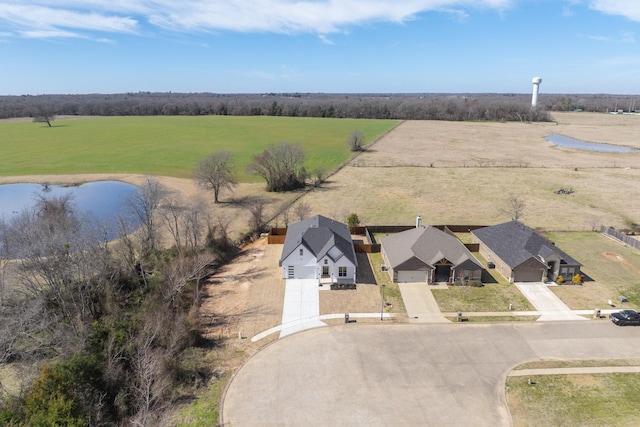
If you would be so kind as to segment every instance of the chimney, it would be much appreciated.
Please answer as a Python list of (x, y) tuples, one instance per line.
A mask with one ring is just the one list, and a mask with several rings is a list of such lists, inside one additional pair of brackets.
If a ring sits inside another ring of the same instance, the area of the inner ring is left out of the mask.
[(420, 215), (419, 214), (416, 218), (416, 228), (420, 228), (422, 225), (422, 219)]

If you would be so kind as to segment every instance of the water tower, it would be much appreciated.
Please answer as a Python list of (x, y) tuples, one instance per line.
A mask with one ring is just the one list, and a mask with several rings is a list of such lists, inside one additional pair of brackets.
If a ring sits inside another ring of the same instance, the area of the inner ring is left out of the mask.
[(533, 87), (532, 99), (531, 103), (533, 109), (537, 107), (538, 94), (539, 90), (539, 86), (542, 80), (540, 77), (535, 77), (532, 79)]

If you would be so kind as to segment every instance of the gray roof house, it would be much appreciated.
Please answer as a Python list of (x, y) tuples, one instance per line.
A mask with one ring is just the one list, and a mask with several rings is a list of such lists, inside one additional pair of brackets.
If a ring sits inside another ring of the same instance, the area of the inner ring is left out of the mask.
[(423, 282), (427, 283), (444, 282), (452, 283), (459, 280), (480, 280), (483, 267), (458, 238), (432, 226), (421, 226), (381, 238), (382, 255), (390, 276), (394, 282)]
[(473, 230), (472, 235), (473, 243), (480, 243), (480, 253), (486, 258), (487, 262), (493, 264), (498, 271), (511, 282), (537, 282), (547, 280), (556, 280), (560, 274), (566, 280), (570, 280), (576, 274), (580, 274), (581, 264), (570, 256), (558, 248), (550, 241), (519, 221), (511, 221), (505, 223)]
[(325, 279), (332, 282), (355, 283), (357, 264), (357, 260), (349, 228), (344, 224), (322, 216), (316, 215), (293, 224), (288, 227), (279, 264), (282, 269), (282, 277), (286, 279), (315, 279), (319, 281)]

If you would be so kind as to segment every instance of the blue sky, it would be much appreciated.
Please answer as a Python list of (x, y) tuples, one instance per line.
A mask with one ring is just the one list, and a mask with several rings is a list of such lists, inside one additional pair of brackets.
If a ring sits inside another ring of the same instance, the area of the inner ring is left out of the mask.
[(59, 93), (188, 92), (242, 93), (283, 92), (374, 93), (529, 93), (533, 76), (542, 76), (541, 93), (595, 93), (640, 94), (640, 0), (0, 0), (0, 95)]

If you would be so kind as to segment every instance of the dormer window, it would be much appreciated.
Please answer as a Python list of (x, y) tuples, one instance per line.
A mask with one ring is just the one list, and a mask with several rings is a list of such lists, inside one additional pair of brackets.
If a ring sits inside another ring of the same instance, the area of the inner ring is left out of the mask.
[(303, 256), (303, 249), (301, 249), (303, 248), (299, 249), (299, 255), (302, 256)]

